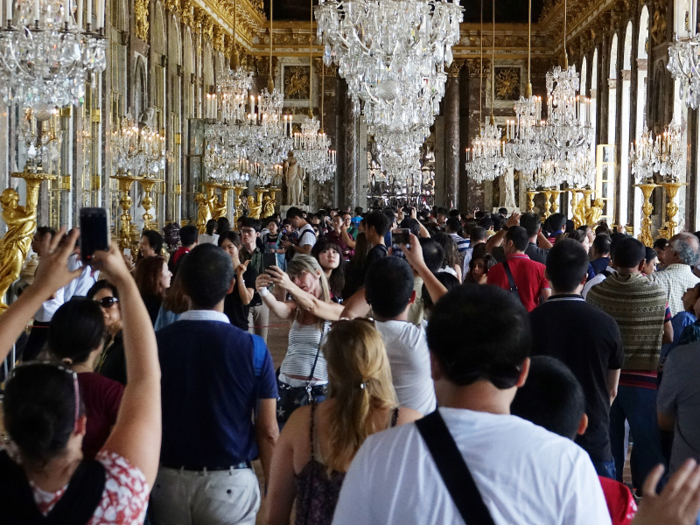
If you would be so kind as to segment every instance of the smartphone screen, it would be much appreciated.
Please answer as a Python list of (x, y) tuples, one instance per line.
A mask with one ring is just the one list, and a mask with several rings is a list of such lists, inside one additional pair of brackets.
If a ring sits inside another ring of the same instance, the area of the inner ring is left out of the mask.
[(264, 269), (267, 270), (268, 268), (273, 266), (277, 266), (277, 261), (276, 254), (274, 253), (264, 253), (263, 255), (263, 259)]
[(84, 264), (88, 265), (92, 262), (94, 253), (99, 250), (106, 251), (109, 249), (109, 239), (106, 210), (103, 208), (82, 208), (80, 211), (80, 225), (81, 235), (80, 239), (81, 247), (81, 259)]

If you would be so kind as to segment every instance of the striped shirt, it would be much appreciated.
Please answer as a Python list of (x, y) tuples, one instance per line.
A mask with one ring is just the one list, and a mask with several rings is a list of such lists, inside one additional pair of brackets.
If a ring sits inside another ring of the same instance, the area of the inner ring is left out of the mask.
[[(319, 381), (327, 382), (327, 364), (323, 352), (319, 350), (323, 336), (330, 330), (330, 322), (326, 321), (321, 331), (317, 323), (306, 325), (301, 324), (295, 319), (289, 332), (288, 347), (287, 352), (280, 368), (280, 372), (287, 376), (309, 377), (313, 373), (313, 377)], [(317, 352), (319, 352), (315, 370), (314, 363)]]
[(666, 312), (666, 292), (659, 286), (651, 282), (642, 274), (623, 276), (614, 274), (589, 290), (586, 301), (603, 310), (616, 320), (620, 329), (625, 353), (625, 362), (622, 371), (656, 371), (658, 364), (663, 337)]

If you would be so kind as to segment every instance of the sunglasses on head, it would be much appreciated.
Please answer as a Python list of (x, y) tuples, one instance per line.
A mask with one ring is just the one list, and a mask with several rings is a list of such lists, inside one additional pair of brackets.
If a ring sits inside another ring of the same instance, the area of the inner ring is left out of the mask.
[(119, 302), (118, 298), (113, 296), (102, 297), (104, 298), (95, 301), (102, 307), (106, 309), (110, 308), (115, 304)]

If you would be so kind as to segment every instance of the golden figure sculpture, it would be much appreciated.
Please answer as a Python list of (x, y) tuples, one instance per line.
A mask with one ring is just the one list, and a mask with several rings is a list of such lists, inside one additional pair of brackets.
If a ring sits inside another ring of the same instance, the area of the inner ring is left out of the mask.
[(289, 67), (285, 69), (285, 97), (289, 99), (294, 99), (303, 100), (309, 98), (309, 73), (307, 67), (303, 66), (296, 66), (294, 67)]
[(221, 187), (221, 199), (218, 199), (216, 195), (213, 191), (216, 187), (212, 187), (212, 192), (209, 196), (209, 200), (211, 213), (211, 219), (217, 220), (221, 217), (225, 216), (227, 212), (228, 202), (228, 192), (225, 188)]
[(196, 225), (198, 228), (200, 234), (206, 233), (206, 225), (208, 221), (212, 218), (211, 215), (210, 202), (207, 195), (203, 193), (197, 193), (195, 196), (195, 202), (198, 206), (198, 212)]
[(237, 224), (238, 219), (242, 216), (242, 204), (241, 194), (246, 188), (246, 186), (238, 185), (233, 186), (234, 196), (234, 224)]
[(605, 204), (603, 200), (598, 197), (586, 213), (586, 224), (592, 227), (598, 224), (601, 218)]
[(262, 203), (258, 203), (252, 195), (247, 196), (248, 212), (248, 217), (255, 219), (260, 219), (262, 208)]
[(263, 208), (262, 217), (271, 217), (275, 212), (275, 203), (272, 195), (268, 193), (264, 196), (263, 201)]
[(36, 219), (36, 206), (30, 206), (24, 207), (19, 205), (19, 195), (14, 189), (8, 188), (3, 191), (0, 197), (0, 204), (2, 208), (2, 218), (8, 228), (7, 232), (2, 240), (0, 266), (0, 312), (5, 311), (8, 306), (4, 301), (6, 293), (12, 284), (19, 276), (30, 247), (37, 224)]
[(572, 199), (574, 199), (574, 207), (573, 205), (574, 212), (572, 220), (574, 221), (574, 227), (579, 228), (585, 224), (587, 224), (586, 219), (586, 199), (583, 194), (579, 196), (578, 191), (576, 190), (572, 190)]
[(652, 233), (652, 221), (651, 217), (654, 207), (650, 200), (652, 194), (654, 190), (658, 185), (652, 182), (649, 182), (636, 185), (642, 191), (643, 197), (641, 227), (641, 231), (638, 238), (646, 247), (653, 247), (654, 239)]
[(666, 218), (667, 219), (663, 227), (658, 229), (658, 236), (669, 239), (675, 236), (678, 223), (675, 218), (679, 210), (678, 204), (676, 204), (675, 199), (681, 187), (687, 186), (687, 183), (682, 183), (675, 180), (669, 182), (665, 181), (658, 184), (663, 187), (667, 195)]

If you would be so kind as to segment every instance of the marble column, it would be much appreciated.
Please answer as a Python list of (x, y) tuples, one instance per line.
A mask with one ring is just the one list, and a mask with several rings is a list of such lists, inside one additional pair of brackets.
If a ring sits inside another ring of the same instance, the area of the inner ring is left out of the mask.
[(460, 145), (460, 84), (459, 73), (465, 61), (454, 61), (452, 65), (448, 70), (448, 76), (444, 101), (445, 129), (444, 135), (445, 141), (445, 173), (444, 178), (445, 184), (443, 205), (450, 208), (456, 207), (459, 203)]
[[(469, 75), (467, 83), (468, 85), (468, 112), (469, 116), (467, 140), (470, 148), (471, 141), (479, 135), (480, 124), (483, 123), (483, 116), (487, 114), (482, 106), (481, 115), (479, 110), (480, 106), (480, 98), (484, 95), (480, 89), (480, 81), (479, 77), (481, 65), (479, 59), (473, 60), (471, 59), (467, 61), (467, 68)], [(463, 213), (471, 213), (477, 207), (484, 209), (485, 205), (485, 197), (484, 184), (478, 183), (471, 179), (467, 179), (466, 194), (461, 200), (461, 205)], [(484, 70), (488, 70), (488, 65), (484, 60)], [(483, 84), (485, 90), (486, 80), (484, 77)]]
[(363, 186), (360, 180), (360, 157), (361, 143), (360, 116), (353, 113), (352, 100), (347, 95), (347, 84), (342, 80), (339, 84), (343, 86), (339, 91), (339, 99), (344, 101), (342, 108), (342, 142), (343, 146), (342, 157), (342, 173), (339, 173), (340, 189), (340, 204), (342, 208), (360, 206), (366, 209), (366, 202), (359, 198), (366, 196)]

